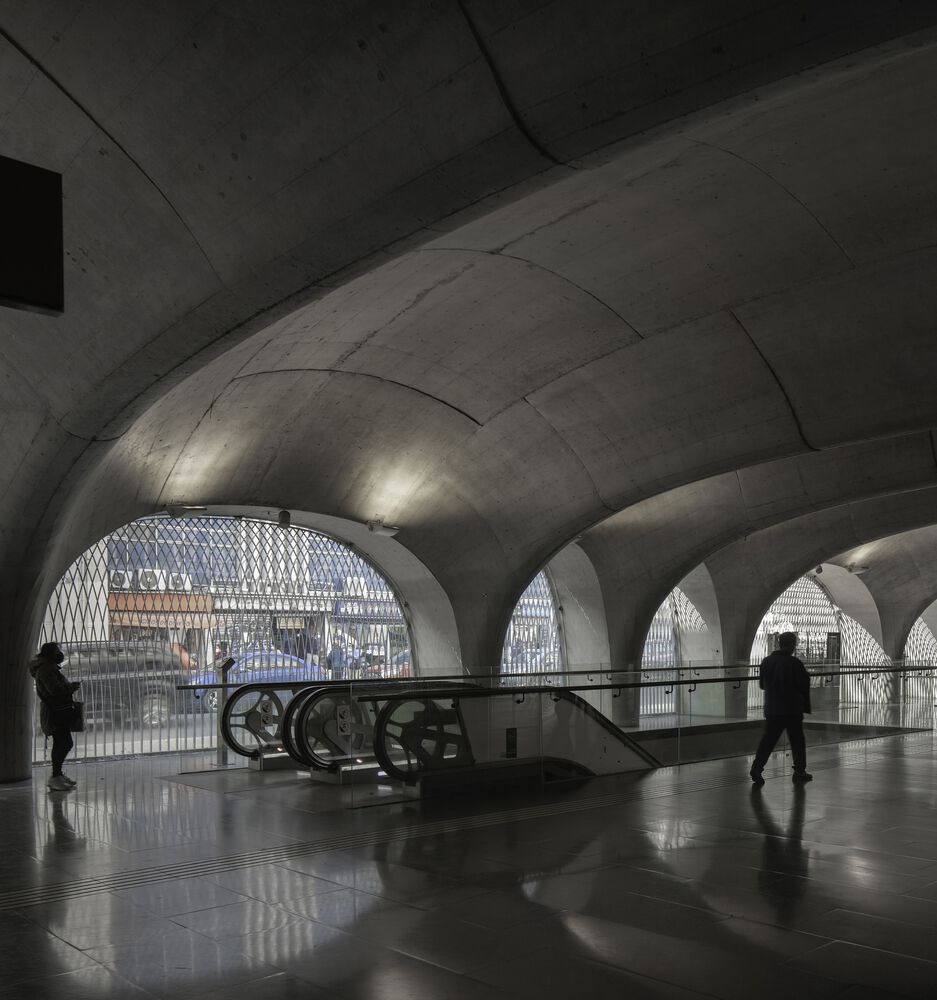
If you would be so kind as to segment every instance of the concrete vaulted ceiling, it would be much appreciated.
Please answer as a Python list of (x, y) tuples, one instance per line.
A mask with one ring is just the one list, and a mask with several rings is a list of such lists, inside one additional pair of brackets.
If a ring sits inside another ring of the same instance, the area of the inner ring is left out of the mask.
[[(592, 3), (282, 4), (272, 14), (256, 4), (200, 2), (172, 7), (0, 3), (0, 151), (64, 173), (68, 309), (58, 320), (7, 311), (0, 316), (5, 491), (0, 499), (1, 596), (26, 624), (6, 627), (9, 664), (31, 640), (46, 596), (71, 557), (115, 526), (171, 503), (286, 507), (359, 522), (379, 514), (403, 527), (397, 538), (436, 577), (451, 602), (466, 665), (497, 663), (504, 625), (529, 576), (577, 534), (601, 577), (606, 602), (627, 601), (612, 632), (612, 654), (628, 645), (680, 574), (749, 533), (780, 530), (795, 517), (823, 518), (854, 504), (875, 504), (881, 535), (908, 528), (905, 492), (933, 487), (937, 336), (936, 39), (932, 4), (832, 4), (804, 16), (801, 4), (745, 2), (656, 7)], [(855, 532), (830, 552), (863, 542)]]
[(724, 548), (706, 560), (719, 603), (727, 658), (746, 661), (753, 637), (764, 614), (778, 594), (808, 570), (828, 560), (841, 565), (859, 563), (870, 567), (861, 580), (875, 600), (881, 622), (881, 639), (886, 653), (893, 658), (900, 657), (912, 623), (934, 599), (937, 570), (932, 528), (937, 501), (937, 487), (895, 496), (860, 501), (796, 518), (763, 530)]
[[(732, 659), (748, 656), (748, 648), (735, 650), (729, 625), (736, 622), (743, 632), (738, 641), (750, 645), (750, 621), (758, 624), (767, 606), (791, 581), (811, 567), (837, 554), (855, 535), (839, 540), (842, 525), (858, 531), (851, 504), (870, 500), (888, 525), (883, 531), (900, 530), (910, 516), (916, 525), (931, 519), (932, 492), (937, 485), (937, 471), (930, 432), (839, 447), (770, 462), (695, 482), (632, 505), (584, 533), (578, 544), (587, 553), (601, 578), (613, 661), (639, 662), (646, 628), (664, 597), (699, 563), (705, 561), (713, 568), (722, 566), (720, 604), (729, 605), (726, 630)], [(759, 583), (753, 587), (750, 573), (736, 567), (756, 548), (759, 554)], [(774, 533), (789, 531), (780, 553), (775, 551)], [(821, 515), (817, 527), (808, 529), (814, 515)]]

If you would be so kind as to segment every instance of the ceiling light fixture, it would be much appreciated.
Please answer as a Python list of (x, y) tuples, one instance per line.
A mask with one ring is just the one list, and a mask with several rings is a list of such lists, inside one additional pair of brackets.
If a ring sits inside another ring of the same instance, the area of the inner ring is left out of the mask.
[(397, 526), (385, 524), (382, 517), (378, 517), (371, 520), (367, 521), (367, 527), (369, 532), (383, 536), (390, 537), (394, 537), (401, 529)]
[(164, 510), (170, 517), (177, 518), (194, 515), (207, 512), (207, 507), (198, 505), (167, 505)]

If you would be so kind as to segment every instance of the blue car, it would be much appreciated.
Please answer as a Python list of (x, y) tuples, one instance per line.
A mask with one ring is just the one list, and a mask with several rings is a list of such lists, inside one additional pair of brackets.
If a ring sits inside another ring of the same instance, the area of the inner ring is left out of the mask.
[[(321, 669), (301, 659), (278, 650), (249, 650), (239, 655), (227, 674), (227, 683), (233, 688), (243, 684), (294, 681), (316, 681), (326, 679)], [(216, 689), (198, 690), (194, 692), (204, 711), (211, 712), (217, 711), (220, 691)], [(197, 674), (190, 682), (196, 684), (214, 684), (223, 682), (218, 664), (213, 664), (205, 671)]]

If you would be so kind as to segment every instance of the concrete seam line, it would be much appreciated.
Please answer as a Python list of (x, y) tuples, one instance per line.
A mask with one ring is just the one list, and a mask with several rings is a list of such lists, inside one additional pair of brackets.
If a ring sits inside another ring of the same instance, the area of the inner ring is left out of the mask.
[(21, 44), (0, 26), (0, 35), (33, 66), (71, 103), (91, 122), (93, 126), (115, 146), (158, 194), (181, 224), (190, 237), (220, 285), (225, 284), (215, 268), (211, 259), (192, 229), (163, 189), (130, 152), (64, 84)]
[(800, 438), (804, 445), (811, 451), (816, 452), (822, 450), (811, 443), (807, 438), (802, 423), (791, 398), (779, 375), (757, 343), (751, 333), (732, 308), (727, 308), (727, 313), (742, 331), (757, 354), (771, 375), (786, 402)]
[(806, 203), (784, 184), (761, 166), (738, 153), (714, 143), (699, 139), (691, 138), (697, 145), (712, 149), (734, 158), (762, 175), (782, 191), (802, 209), (823, 232), (836, 247), (852, 269), (856, 269), (856, 264), (844, 247), (832, 232)]
[(474, 21), (465, 6), (463, 0), (455, 0), (483, 58), (488, 67), (503, 104), (513, 120), (519, 132), (538, 153), (555, 165), (576, 169), (572, 165), (561, 160), (548, 150), (532, 132), (518, 110), (498, 68)]

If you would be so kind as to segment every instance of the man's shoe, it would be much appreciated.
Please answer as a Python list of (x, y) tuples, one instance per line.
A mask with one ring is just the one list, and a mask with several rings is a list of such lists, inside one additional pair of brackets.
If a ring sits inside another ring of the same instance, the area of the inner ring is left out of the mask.
[(63, 774), (60, 776), (70, 787), (74, 787), (73, 788), (77, 786), (77, 781)]
[(65, 791), (70, 790), (73, 786), (63, 776), (59, 775), (50, 777), (47, 784), (47, 788), (51, 791)]
[(765, 781), (760, 770), (752, 767), (749, 773), (753, 783), (760, 786), (765, 784)]
[(805, 771), (795, 771), (792, 776), (792, 781), (795, 783), (806, 783), (813, 780), (813, 775)]

